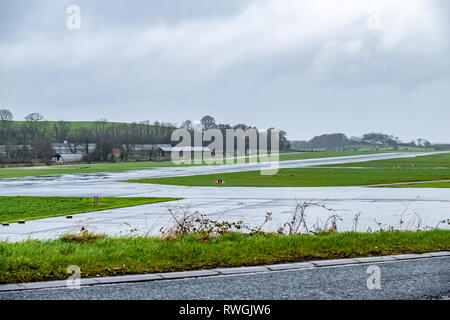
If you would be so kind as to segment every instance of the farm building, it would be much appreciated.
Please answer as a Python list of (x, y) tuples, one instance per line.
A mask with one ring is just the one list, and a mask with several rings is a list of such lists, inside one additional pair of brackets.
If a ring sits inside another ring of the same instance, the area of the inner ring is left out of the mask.
[(58, 153), (59, 154), (55, 154), (52, 158), (52, 161), (55, 162), (63, 163), (70, 162), (75, 162), (82, 161), (84, 154), (82, 153), (73, 154), (69, 153), (64, 154)]

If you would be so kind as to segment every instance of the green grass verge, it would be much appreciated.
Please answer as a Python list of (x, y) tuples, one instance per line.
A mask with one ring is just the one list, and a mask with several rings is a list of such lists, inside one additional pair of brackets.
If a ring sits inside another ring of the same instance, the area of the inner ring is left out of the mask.
[(103, 210), (133, 206), (148, 204), (174, 200), (178, 198), (134, 197), (100, 197), (98, 205), (93, 203), (93, 198), (81, 197), (38, 197), (16, 196), (0, 196), (0, 222), (15, 222), (19, 220), (29, 220), (73, 214)]
[(88, 238), (66, 237), (58, 240), (46, 241), (31, 240), (15, 243), (0, 242), (0, 283), (13, 283), (63, 279), (67, 279), (66, 268), (72, 264), (81, 267), (82, 277), (104, 276), (190, 270), (209, 268), (244, 266), (322, 259), (344, 258), (409, 253), (420, 253), (436, 251), (450, 250), (450, 231), (440, 230), (433, 231), (411, 232), (394, 231), (370, 233), (339, 233), (335, 232), (312, 235), (296, 235), (292, 236), (274, 235), (248, 235), (240, 233), (232, 233), (205, 241), (194, 234), (176, 239), (164, 239), (143, 237), (127, 238), (106, 238), (96, 237)]
[[(261, 175), (260, 171), (240, 172), (177, 177), (129, 180), (124, 182), (150, 183), (161, 184), (193, 186), (242, 187), (315, 187), (338, 186), (351, 186), (385, 184), (400, 182), (411, 182), (441, 180), (446, 180), (450, 179), (450, 169), (435, 170), (415, 168), (392, 170), (394, 169), (362, 169), (340, 168), (296, 168), (292, 169), (280, 169), (276, 175)], [(214, 185), (214, 179), (221, 179), (226, 182), (222, 185)]]
[[(0, 168), (0, 179), (5, 178), (11, 178), (33, 176), (72, 174), (100, 173), (105, 172), (116, 172), (132, 170), (139, 170), (150, 169), (160, 167), (175, 167), (184, 166), (205, 165), (205, 163), (201, 164), (184, 164), (176, 165), (170, 161), (163, 161), (159, 162), (150, 161), (146, 162), (126, 162), (110, 163), (88, 164), (66, 165), (54, 165), (43, 168), (37, 168), (35, 169), (31, 167), (23, 168), (13, 167), (15, 168)], [(279, 158), (282, 161), (307, 159), (322, 158), (346, 156), (366, 154), (372, 154), (377, 152), (334, 151), (321, 151), (319, 152), (311, 152), (291, 153), (281, 154)], [(249, 162), (247, 158), (244, 162)]]
[(358, 151), (375, 151), (396, 152), (420, 152), (437, 151), (433, 148), (429, 148), (413, 146), (399, 146), (396, 148), (392, 146), (385, 146), (377, 147), (379, 148), (370, 145), (364, 144), (358, 144), (349, 146), (345, 147), (347, 148), (357, 148)]
[(366, 155), (381, 153), (384, 153), (384, 151), (317, 151), (315, 152), (310, 152), (292, 153), (280, 154), (279, 159), (281, 161), (309, 159), (323, 158), (338, 157), (347, 156)]
[(430, 183), (424, 183), (410, 184), (400, 185), (390, 186), (388, 187), (401, 188), (450, 188), (450, 182), (432, 182)]

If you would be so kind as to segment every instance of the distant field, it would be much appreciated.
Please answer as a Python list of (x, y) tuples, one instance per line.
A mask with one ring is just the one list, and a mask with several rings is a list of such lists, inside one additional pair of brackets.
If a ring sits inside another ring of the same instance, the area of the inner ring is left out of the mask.
[(360, 167), (393, 168), (394, 166), (404, 168), (416, 168), (414, 169), (423, 168), (450, 168), (450, 151), (449, 153), (445, 153), (426, 156), (422, 156), (410, 158), (403, 158), (383, 160), (379, 160), (363, 162), (327, 165), (320, 166), (322, 167)]
[[(450, 180), (450, 153), (435, 155), (396, 159), (371, 161), (336, 165), (321, 166), (314, 168), (281, 169), (275, 176), (262, 176), (259, 171), (204, 175), (164, 178), (134, 180), (130, 182), (196, 186), (261, 187), (315, 187), (338, 186), (357, 186), (386, 184), (404, 182), (412, 182), (412, 185), (403, 185), (394, 187), (448, 187), (449, 183), (441, 182), (421, 184), (414, 184), (414, 182), (441, 180)], [(225, 181), (224, 185), (213, 185), (217, 178)]]
[[(94, 121), (64, 121), (69, 124), (70, 124), (70, 129), (72, 130), (80, 128), (84, 128), (93, 129), (95, 128), (96, 122)], [(27, 121), (13, 121), (13, 126), (19, 127), (24, 125)], [(126, 123), (116, 122), (104, 122), (107, 127), (113, 124), (124, 124)], [(53, 127), (54, 124), (60, 122), (58, 121), (47, 121), (47, 123), (49, 127)]]
[(280, 161), (298, 160), (305, 159), (323, 158), (336, 157), (348, 156), (365, 155), (381, 153), (384, 153), (384, 151), (319, 151), (315, 152), (306, 152), (296, 153), (280, 154)]
[(408, 184), (402, 185), (390, 186), (388, 187), (401, 188), (450, 188), (450, 182), (432, 182), (430, 183), (424, 183)]
[[(340, 168), (295, 168), (293, 169), (280, 169), (276, 175), (261, 175), (260, 171), (242, 172), (188, 176), (165, 178), (130, 180), (125, 182), (149, 183), (175, 185), (194, 186), (239, 187), (311, 187), (346, 186), (358, 186), (384, 184), (400, 182), (440, 180), (445, 180), (450, 179), (450, 169), (400, 169), (396, 170), (390, 169), (362, 169)], [(214, 179), (221, 179), (226, 182), (222, 185), (214, 185)]]
[[(25, 167), (21, 168), (16, 167), (12, 168), (4, 168), (0, 169), (0, 179), (5, 178), (52, 175), (71, 174), (96, 173), (107, 172), (115, 172), (133, 170), (139, 170), (150, 169), (158, 167), (187, 166), (191, 166), (195, 164), (174, 165), (171, 161), (157, 162), (152, 162), (124, 162), (112, 163), (90, 164), (64, 165), (55, 165), (42, 168)], [(307, 159), (346, 156), (366, 154), (371, 154), (376, 152), (372, 152), (338, 151), (324, 151), (320, 152), (312, 152), (292, 153), (280, 154), (280, 161)]]
[(73, 214), (96, 211), (133, 206), (176, 200), (176, 198), (137, 197), (125, 197), (121, 198), (115, 197), (100, 197), (98, 205), (93, 203), (93, 198), (81, 197), (37, 197), (15, 196), (0, 196), (0, 223), (7, 222), (15, 222), (19, 220), (29, 220)]
[(373, 148), (375, 147), (365, 144), (361, 144), (363, 145), (352, 145), (353, 148), (357, 148), (358, 151), (368, 151), (389, 152), (417, 152), (436, 151), (432, 148), (429, 148), (413, 146), (398, 146), (397, 150), (395, 150), (395, 148), (391, 146), (382, 146), (378, 148)]

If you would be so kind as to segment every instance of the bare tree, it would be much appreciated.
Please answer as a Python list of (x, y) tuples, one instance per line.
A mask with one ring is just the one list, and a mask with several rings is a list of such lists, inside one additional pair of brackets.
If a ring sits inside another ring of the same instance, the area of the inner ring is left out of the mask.
[(188, 120), (184, 121), (181, 125), (181, 128), (183, 128), (189, 131), (193, 131), (194, 127), (192, 121)]
[(11, 130), (11, 122), (13, 119), (13, 115), (9, 110), (5, 109), (0, 109), (0, 143), (6, 144), (10, 142), (9, 141)]
[(35, 138), (39, 137), (41, 138), (45, 136), (47, 132), (47, 122), (42, 114), (38, 113), (31, 113), (25, 117), (26, 123), (24, 127), (25, 132), (24, 133), (27, 137), (26, 141), (27, 139), (29, 141)]
[(69, 134), (70, 130), (70, 123), (69, 123), (65, 121), (59, 121), (59, 122), (53, 124), (54, 134), (55, 140), (59, 142), (62, 142), (68, 139)]
[(202, 125), (202, 130), (205, 131), (209, 129), (217, 127), (216, 126), (216, 122), (214, 118), (208, 115), (206, 115), (200, 120)]
[(25, 117), (25, 120), (31, 122), (44, 121), (45, 119), (43, 115), (39, 113), (31, 113)]
[(80, 147), (84, 149), (84, 153), (87, 154), (89, 153), (89, 143), (93, 141), (94, 137), (93, 133), (88, 129), (86, 128), (78, 128), (73, 131), (69, 137), (69, 141), (71, 142), (71, 150), (72, 154), (77, 152), (77, 148)]
[(13, 116), (12, 112), (6, 109), (0, 109), (0, 120), (3, 121), (11, 121), (13, 120)]

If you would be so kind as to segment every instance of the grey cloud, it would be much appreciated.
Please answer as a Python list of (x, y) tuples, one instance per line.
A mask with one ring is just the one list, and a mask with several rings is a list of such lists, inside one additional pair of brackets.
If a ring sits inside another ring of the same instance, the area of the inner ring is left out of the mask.
[[(311, 1), (137, 1), (30, 1), (20, 0), (0, 4), (0, 14), (6, 18), (0, 20), (0, 79), (0, 106), (9, 108), (20, 118), (33, 111), (39, 111), (50, 119), (93, 120), (100, 118), (119, 121), (159, 120), (178, 122), (187, 119), (196, 120), (206, 113), (215, 116), (219, 122), (246, 122), (261, 127), (278, 126), (287, 130), (291, 139), (304, 139), (325, 132), (344, 132), (350, 135), (358, 135), (371, 130), (380, 130), (400, 136), (406, 140), (421, 137), (439, 141), (450, 141), (450, 134), (447, 128), (450, 77), (449, 2), (413, 0), (405, 12), (385, 1), (385, 18), (381, 31), (368, 30), (365, 25), (366, 14), (360, 0), (348, 1), (337, 12), (331, 0), (322, 0), (322, 8)], [(68, 31), (65, 27), (65, 8), (74, 2), (82, 8), (82, 27), (80, 31)]]

